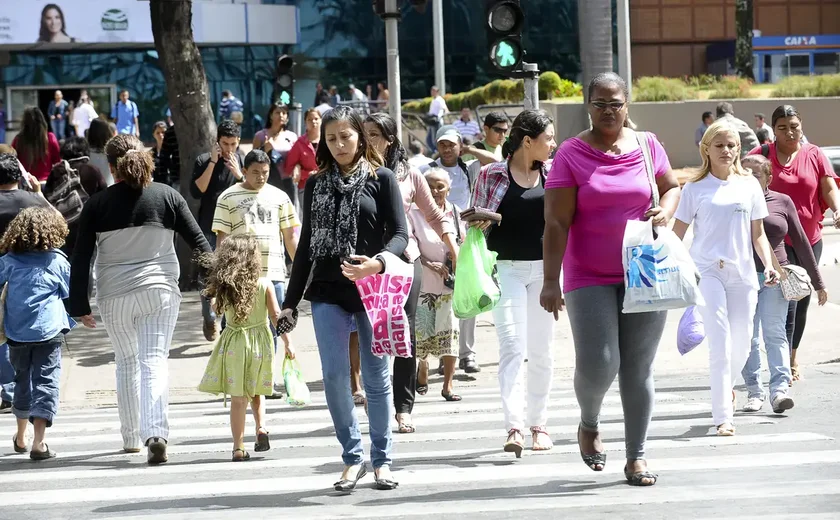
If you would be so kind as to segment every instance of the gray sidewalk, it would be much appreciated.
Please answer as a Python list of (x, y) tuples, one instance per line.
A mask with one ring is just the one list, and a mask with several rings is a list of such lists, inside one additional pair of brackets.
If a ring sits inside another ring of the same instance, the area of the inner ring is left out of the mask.
[[(101, 320), (97, 317), (99, 326), (94, 331), (80, 327), (68, 335), (68, 350), (64, 353), (61, 392), (62, 405), (66, 407), (116, 405), (114, 354)], [(170, 398), (172, 402), (182, 402), (214, 399), (211, 395), (198, 392), (196, 388), (203, 374), (212, 345), (204, 339), (201, 330), (201, 313), (197, 292), (184, 293), (180, 316), (170, 353)], [(807, 378), (807, 366), (840, 358), (836, 340), (840, 335), (839, 302), (840, 289), (825, 308), (812, 305), (799, 361)], [(708, 360), (704, 346), (685, 356), (680, 356), (676, 349), (676, 328), (682, 311), (671, 311), (654, 366), (658, 376), (685, 374), (703, 375), (708, 373)], [(306, 378), (313, 390), (322, 389), (320, 364), (308, 305), (303, 305), (297, 329), (291, 335)], [(478, 362), (484, 367), (479, 379), (485, 382), (496, 379), (498, 359), (497, 341), (491, 313), (479, 317), (476, 335)], [(574, 351), (567, 317), (562, 313), (556, 327), (553, 348), (555, 360), (555, 376), (568, 378), (570, 385), (574, 366)], [(823, 267), (829, 287), (840, 287), (840, 267)], [(457, 385), (471, 384), (459, 372)], [(434, 376), (430, 382), (437, 383)]]

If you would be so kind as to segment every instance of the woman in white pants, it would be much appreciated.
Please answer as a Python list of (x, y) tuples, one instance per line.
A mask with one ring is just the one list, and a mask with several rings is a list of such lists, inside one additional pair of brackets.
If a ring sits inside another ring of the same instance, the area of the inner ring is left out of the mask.
[[(527, 393), (527, 418), (532, 436), (532, 450), (547, 450), (554, 447), (546, 429), (548, 400), (553, 372), (552, 344), (554, 321), (552, 315), (541, 307), (539, 299), (543, 281), (543, 259), (544, 207), (546, 164), (556, 144), (552, 119), (543, 110), (525, 110), (514, 120), (509, 140), (502, 151), (507, 160), (485, 166), (477, 177), (474, 199), (474, 206), (500, 212), (503, 223), (488, 234), (488, 249), (498, 252), (498, 271), (501, 288), (501, 299), (493, 310), (500, 350), (499, 379), (507, 436), (504, 450), (520, 456), (524, 447), (525, 405)], [(529, 358), (527, 392), (523, 383), (525, 354)], [(477, 224), (486, 230), (489, 223), (484, 222)]]
[(734, 383), (749, 355), (758, 287), (752, 245), (764, 266), (765, 285), (771, 286), (778, 283), (778, 273), (773, 267), (773, 253), (764, 231), (763, 220), (769, 214), (763, 192), (758, 182), (740, 163), (740, 144), (738, 132), (727, 121), (718, 121), (708, 128), (700, 144), (700, 152), (703, 163), (698, 173), (684, 188), (675, 217), (674, 232), (682, 239), (690, 224), (694, 222), (694, 237), (690, 252), (702, 276), (699, 287), (706, 304), (698, 307), (704, 322), (710, 353), (712, 413), (718, 436), (732, 436), (735, 432), (733, 421), (735, 400)]
[(211, 249), (182, 196), (168, 185), (152, 182), (154, 161), (138, 138), (127, 135), (117, 135), (104, 148), (117, 183), (87, 201), (80, 218), (78, 240), (72, 261), (69, 312), (89, 326), (95, 324), (89, 302), (90, 262), (96, 248), (97, 303), (115, 352), (118, 404), (124, 452), (138, 453), (144, 443), (148, 448), (148, 462), (153, 465), (167, 462), (166, 447), (169, 436), (168, 413), (168, 354), (179, 311), (181, 297), (178, 285), (179, 265), (174, 246), (174, 232), (180, 234), (192, 248), (209, 253)]

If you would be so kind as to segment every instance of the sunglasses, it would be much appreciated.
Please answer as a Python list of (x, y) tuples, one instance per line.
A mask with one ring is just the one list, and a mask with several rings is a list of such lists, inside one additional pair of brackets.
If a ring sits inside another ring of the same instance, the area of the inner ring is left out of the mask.
[(607, 102), (595, 101), (590, 103), (594, 107), (599, 110), (604, 110), (609, 107), (614, 111), (618, 111), (622, 109), (626, 104), (626, 102)]
[(492, 127), (491, 129), (498, 134), (503, 135), (507, 133), (509, 129), (508, 128), (498, 127)]

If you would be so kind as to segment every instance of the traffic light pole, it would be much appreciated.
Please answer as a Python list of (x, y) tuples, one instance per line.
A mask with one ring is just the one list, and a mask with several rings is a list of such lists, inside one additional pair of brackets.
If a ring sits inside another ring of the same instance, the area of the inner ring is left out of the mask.
[(524, 109), (539, 109), (539, 87), (538, 89), (539, 72), (538, 65), (533, 63), (528, 63), (522, 62), (524, 74)]
[(398, 5), (398, 0), (385, 0), (385, 14), (383, 15), (386, 31), (386, 44), (388, 87), (390, 95), (389, 102), (389, 112), (391, 116), (395, 121), (397, 126), (397, 135), (402, 142), (402, 126), (400, 72), (398, 37), (398, 25), (400, 17), (400, 13)]

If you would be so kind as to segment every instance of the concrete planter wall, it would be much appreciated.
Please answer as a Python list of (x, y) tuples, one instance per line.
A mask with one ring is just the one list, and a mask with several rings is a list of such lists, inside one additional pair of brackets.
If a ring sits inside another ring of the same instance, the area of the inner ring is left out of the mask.
[[(694, 100), (681, 102), (635, 103), (630, 104), (630, 116), (640, 129), (655, 133), (664, 144), (673, 168), (680, 168), (700, 165), (699, 153), (694, 144), (694, 132), (701, 122), (701, 116), (704, 111), (714, 112), (718, 100)], [(804, 131), (810, 142), (820, 146), (840, 145), (840, 98), (755, 99), (732, 100), (736, 115), (753, 127), (755, 113), (764, 113), (770, 123), (771, 114), (779, 105), (788, 104), (795, 106), (802, 116)], [(542, 102), (540, 106), (554, 115), (558, 143), (583, 131), (589, 123), (587, 114), (582, 104), (570, 104)]]

